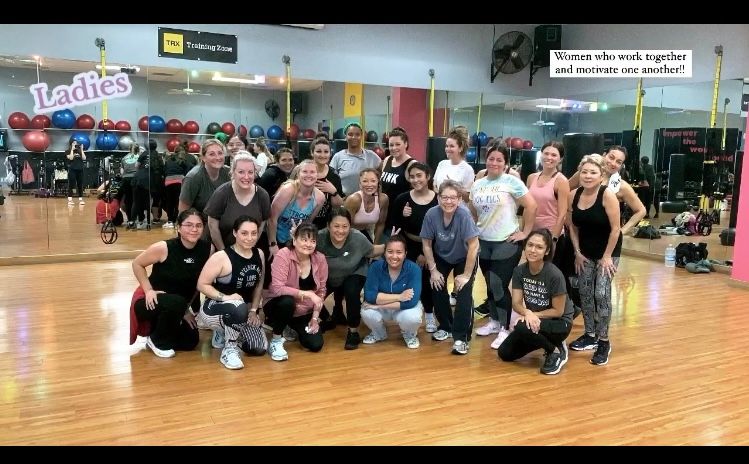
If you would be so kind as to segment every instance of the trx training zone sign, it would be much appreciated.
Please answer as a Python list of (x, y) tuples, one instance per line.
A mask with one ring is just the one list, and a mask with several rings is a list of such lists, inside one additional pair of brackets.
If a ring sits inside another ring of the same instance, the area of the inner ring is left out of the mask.
[(158, 27), (158, 56), (162, 57), (236, 64), (238, 60), (237, 47), (237, 36), (222, 34)]
[(133, 90), (126, 73), (117, 73), (112, 76), (100, 77), (94, 70), (75, 75), (71, 85), (59, 85), (49, 92), (47, 83), (38, 83), (30, 86), (29, 90), (33, 97), (35, 102), (33, 110), (36, 114), (48, 113), (69, 108), (98, 102), (104, 100), (127, 97)]

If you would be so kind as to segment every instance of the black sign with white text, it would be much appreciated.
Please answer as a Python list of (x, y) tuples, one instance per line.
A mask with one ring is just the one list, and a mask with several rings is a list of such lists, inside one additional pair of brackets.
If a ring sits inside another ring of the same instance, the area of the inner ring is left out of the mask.
[(237, 45), (237, 35), (231, 35), (158, 27), (158, 56), (165, 57), (201, 61), (206, 61), (236, 64), (238, 60)]

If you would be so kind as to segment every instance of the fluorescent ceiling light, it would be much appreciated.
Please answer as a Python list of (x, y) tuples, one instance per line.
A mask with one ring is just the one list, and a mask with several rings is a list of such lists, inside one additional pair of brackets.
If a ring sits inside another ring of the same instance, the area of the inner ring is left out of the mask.
[(265, 84), (265, 75), (255, 75), (254, 79), (239, 78), (229, 77), (224, 77), (219, 74), (221, 73), (214, 73), (212, 80), (214, 81), (235, 83), (248, 84)]
[(538, 108), (549, 109), (559, 109), (563, 108), (559, 105), (544, 104), (540, 104), (535, 106)]
[(591, 104), (590, 102), (589, 111), (592, 112), (597, 112), (598, 110), (598, 103), (596, 102), (592, 102)]
[[(121, 71), (123, 67), (124, 68), (127, 68), (135, 71), (136, 73), (140, 71), (140, 67), (136, 66), (111, 65), (106, 65), (105, 68), (106, 70), (115, 71)], [(96, 69), (101, 70), (102, 68), (100, 64), (98, 64), (94, 66)]]

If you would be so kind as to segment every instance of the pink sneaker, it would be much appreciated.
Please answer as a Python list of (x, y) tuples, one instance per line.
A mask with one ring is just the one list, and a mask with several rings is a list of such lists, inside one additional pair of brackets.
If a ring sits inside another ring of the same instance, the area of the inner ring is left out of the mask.
[(501, 328), (499, 321), (491, 319), (488, 323), (481, 327), (476, 330), (476, 335), (481, 336), (488, 336), (492, 334), (499, 333)]
[(500, 329), (496, 338), (491, 344), (490, 347), (495, 350), (499, 348), (500, 346), (509, 335), (510, 332), (506, 329), (502, 328), (503, 329)]

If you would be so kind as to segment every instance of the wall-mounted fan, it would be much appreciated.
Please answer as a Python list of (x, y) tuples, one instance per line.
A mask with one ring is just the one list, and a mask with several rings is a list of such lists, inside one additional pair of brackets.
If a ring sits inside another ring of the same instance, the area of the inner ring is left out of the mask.
[(265, 111), (268, 116), (273, 120), (274, 120), (279, 116), (280, 112), (280, 107), (277, 101), (273, 100), (274, 99), (270, 99), (265, 102)]
[(190, 88), (190, 73), (188, 70), (187, 74), (186, 87), (184, 88), (173, 88), (168, 90), (167, 93), (169, 95), (176, 95), (199, 96), (211, 96), (211, 94), (202, 91), (198, 89)]
[(531, 38), (523, 32), (517, 31), (511, 31), (500, 36), (494, 43), (492, 51), (491, 78), (492, 84), (499, 73), (508, 74), (513, 74), (518, 72), (525, 68), (531, 61), (533, 54), (533, 44)]

